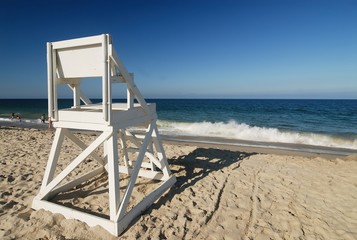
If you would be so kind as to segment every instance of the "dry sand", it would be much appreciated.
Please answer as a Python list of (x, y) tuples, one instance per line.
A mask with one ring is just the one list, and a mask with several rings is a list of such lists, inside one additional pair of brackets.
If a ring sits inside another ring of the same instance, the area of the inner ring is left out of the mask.
[[(328, 159), (315, 156), (299, 156), (279, 154), (271, 154), (253, 153), (223, 149), (216, 146), (201, 146), (165, 144), (165, 149), (173, 172), (178, 180), (174, 187), (133, 223), (131, 227), (118, 238), (112, 236), (99, 227), (90, 228), (85, 224), (75, 220), (66, 219), (59, 214), (53, 214), (43, 210), (35, 211), (30, 208), (32, 200), (39, 190), (52, 141), (53, 133), (45, 130), (9, 128), (0, 127), (0, 239), (226, 239), (357, 239), (357, 158), (353, 156)], [(107, 213), (108, 205), (104, 200), (107, 195), (106, 189), (107, 183), (105, 175), (87, 183), (82, 190), (75, 189), (67, 194), (58, 196), (55, 201), (73, 205), (102, 214)], [(152, 188), (155, 183), (142, 181), (136, 188), (133, 203), (143, 195), (146, 190)], [(64, 142), (63, 164), (79, 151), (68, 142)], [(93, 167), (94, 162), (90, 161), (76, 171), (73, 175)], [(80, 133), (80, 138), (88, 142), (93, 136)]]

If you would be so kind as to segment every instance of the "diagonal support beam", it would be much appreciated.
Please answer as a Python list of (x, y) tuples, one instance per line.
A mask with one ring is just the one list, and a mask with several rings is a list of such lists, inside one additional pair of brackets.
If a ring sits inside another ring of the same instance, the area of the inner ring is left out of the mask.
[(144, 158), (145, 154), (148, 145), (151, 140), (151, 136), (153, 131), (153, 124), (151, 123), (148, 128), (147, 132), (142, 145), (141, 146), (140, 151), (131, 174), (130, 179), (121, 204), (118, 212), (117, 219), (121, 218), (125, 213), (127, 208), (128, 203), (132, 193), (141, 165), (142, 162)]
[(127, 213), (122, 218), (118, 219), (118, 234), (121, 234), (130, 224), (135, 217), (139, 216), (143, 211), (149, 207), (173, 185), (176, 181), (176, 180), (175, 176), (172, 176), (164, 182), (157, 188), (148, 195), (140, 202)]
[(54, 179), (41, 191), (39, 195), (40, 199), (44, 199), (49, 193), (52, 190), (71, 172), (89, 155), (102, 143), (109, 138), (112, 134), (112, 132), (104, 132), (90, 145), (76, 158)]
[(45, 190), (44, 189), (48, 184), (48, 183), (52, 181), (55, 171), (57, 165), (58, 159), (63, 141), (64, 140), (64, 136), (63, 131), (65, 130), (61, 128), (57, 128), (49, 156), (48, 161), (43, 180), (41, 188), (41, 191)]
[(129, 73), (124, 65), (120, 59), (118, 55), (112, 46), (111, 44), (109, 47), (110, 54), (109, 55), (111, 59), (118, 68), (120, 72), (125, 80), (128, 86), (128, 88), (134, 95), (136, 99), (137, 99), (144, 111), (149, 113), (150, 112), (148, 108), (147, 104), (145, 100), (138, 89), (133, 80), (131, 75)]
[[(152, 152), (147, 151), (145, 154), (159, 169), (163, 169), (163, 166), (161, 162), (156, 158)], [(126, 134), (130, 136), (133, 144), (137, 146), (135, 147), (140, 147), (141, 145), (141, 143), (134, 134), (133, 135), (130, 131), (126, 130)]]
[(58, 194), (58, 193), (67, 191), (75, 187), (92, 178), (103, 172), (104, 172), (104, 168), (102, 167), (95, 169), (77, 178), (62, 185), (57, 187), (50, 192), (47, 196), (49, 198)]
[[(69, 138), (72, 142), (79, 146), (82, 150), (84, 150), (89, 146), (87, 145), (73, 134), (72, 132), (66, 129), (63, 129), (64, 131), (65, 136)], [(102, 159), (94, 152), (93, 151), (90, 155), (100, 164), (103, 166), (105, 165)]]
[[(81, 100), (87, 105), (92, 104), (91, 100), (79, 89), (78, 92)], [(66, 85), (73, 91), (75, 90), (74, 87), (69, 84)]]
[(126, 136), (125, 131), (124, 129), (120, 129), (119, 132), (119, 140), (122, 147), (123, 153), (123, 157), (124, 165), (128, 167), (129, 165), (129, 160), (126, 141)]
[(160, 169), (162, 170), (165, 177), (168, 178), (171, 174), (165, 153), (165, 152), (161, 143), (161, 141), (156, 122), (154, 122), (153, 125), (154, 130), (153, 133), (153, 142), (158, 156), (161, 163), (162, 163), (162, 167)]

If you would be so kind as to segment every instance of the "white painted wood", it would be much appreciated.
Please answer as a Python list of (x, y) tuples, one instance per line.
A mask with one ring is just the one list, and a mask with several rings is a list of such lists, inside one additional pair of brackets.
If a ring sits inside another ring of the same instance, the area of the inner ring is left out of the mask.
[[(161, 181), (166, 179), (162, 173), (163, 172), (149, 170), (141, 169), (140, 168), (138, 175), (138, 176), (147, 178), (150, 179), (159, 180)], [(119, 172), (122, 173), (126, 174), (131, 175), (133, 169), (125, 166), (119, 165)]]
[(118, 126), (120, 128), (127, 128), (131, 126), (135, 126), (142, 125), (140, 126), (146, 125), (151, 122), (157, 118), (156, 114), (143, 114), (143, 110), (134, 108), (135, 109), (128, 110), (127, 114), (124, 112), (119, 111), (115, 111), (112, 113), (113, 117), (113, 124)]
[(166, 178), (170, 178), (169, 177), (171, 174), (167, 160), (165, 153), (165, 152), (161, 143), (161, 141), (156, 123), (156, 122), (152, 124), (154, 124), (153, 135), (153, 140), (154, 146), (157, 152), (157, 154), (159, 158), (162, 165), (162, 167), (158, 166), (163, 172)]
[[(88, 146), (87, 144), (86, 144), (71, 133), (71, 131), (67, 129), (63, 129), (65, 136), (71, 140), (74, 143), (78, 146), (83, 150), (84, 150), (89, 147)], [(103, 166), (105, 165), (102, 159), (94, 152), (93, 152), (89, 155), (91, 156), (100, 164)]]
[[(159, 169), (163, 169), (163, 165), (160, 161), (160, 160), (155, 157), (153, 153), (154, 152), (148, 151), (145, 153), (148, 158), (149, 158), (152, 163), (156, 165)], [(130, 138), (133, 144), (137, 146), (138, 147), (140, 147), (141, 143), (138, 139), (137, 135), (132, 134), (131, 132), (127, 130), (126, 133)], [(137, 149), (132, 149), (133, 151), (137, 151)]]
[(45, 198), (48, 193), (52, 190), (70, 173), (90, 154), (101, 144), (111, 136), (113, 134), (110, 132), (104, 132), (90, 145), (77, 157), (60, 173), (41, 191), (39, 195), (42, 198), (40, 199)]
[(32, 209), (44, 209), (50, 211), (54, 213), (59, 213), (70, 219), (76, 219), (85, 222), (92, 227), (98, 225), (102, 227), (112, 234), (116, 236), (120, 235), (129, 225), (133, 220), (143, 212), (150, 206), (161, 196), (176, 182), (176, 178), (173, 176), (164, 182), (156, 189), (148, 195), (145, 199), (140, 202), (132, 209), (125, 215), (119, 219), (119, 215), (117, 215), (117, 220), (113, 221), (100, 217), (83, 212), (77, 210), (53, 203), (34, 198), (32, 205)]
[(76, 108), (80, 107), (81, 103), (80, 105), (80, 97), (79, 84), (73, 84), (73, 107)]
[(56, 128), (60, 127), (63, 128), (71, 129), (84, 130), (103, 131), (107, 131), (113, 128), (110, 126), (99, 124), (89, 123), (73, 122), (66, 121), (62, 121), (60, 122), (54, 122), (53, 125)]
[[(134, 107), (134, 98), (135, 96), (131, 89), (128, 86), (127, 91), (127, 109), (130, 109)], [(131, 75), (132, 80), (134, 80), (134, 73), (129, 73), (130, 77)], [(124, 77), (123, 78), (124, 80)]]
[(151, 136), (153, 129), (153, 128), (152, 124), (150, 124), (147, 130), (147, 132), (144, 140), (142, 145), (141, 146), (140, 151), (135, 164), (128, 183), (127, 188), (124, 194), (119, 210), (119, 217), (121, 217), (124, 215), (135, 184), (140, 168), (142, 162), (145, 155), (146, 150), (150, 140), (151, 140)]
[[(100, 124), (106, 124), (106, 122), (103, 118), (103, 113), (99, 110), (83, 107), (79, 109), (65, 109), (58, 111), (58, 117), (61, 122), (85, 123)], [(155, 113), (149, 114), (145, 113), (142, 108), (136, 107), (126, 111), (112, 111), (111, 115), (113, 120), (112, 121), (113, 125), (117, 125), (121, 128), (126, 128), (128, 127), (150, 122), (157, 117)], [(147, 109), (153, 108), (152, 106)]]
[(82, 47), (101, 44), (102, 42), (102, 35), (96, 35), (98, 36), (93, 36), (81, 38), (72, 39), (68, 40), (53, 42), (52, 41), (53, 47), (53, 49), (73, 48), (78, 47)]
[[(84, 94), (79, 88), (78, 91), (78, 92), (81, 100), (87, 105), (92, 104), (91, 100), (85, 95)], [(72, 84), (67, 84), (68, 87), (73, 91), (74, 91), (74, 88), (70, 85)]]
[(149, 207), (161, 196), (176, 182), (176, 178), (173, 175), (171, 178), (164, 182), (156, 189), (147, 196), (144, 200), (140, 202), (124, 216), (116, 221), (113, 221), (87, 213), (53, 203), (35, 198), (32, 203), (32, 209), (44, 209), (51, 212), (55, 213), (59, 213), (70, 219), (76, 219), (86, 223), (92, 227), (99, 225), (112, 234), (116, 236), (120, 235), (129, 225), (132, 221)]
[[(127, 104), (125, 103), (112, 103), (112, 109), (110, 110), (117, 111), (128, 111), (125, 113), (129, 112), (127, 108)], [(94, 104), (90, 104), (82, 106), (82, 108), (87, 109), (93, 109), (100, 110), (102, 109), (102, 105), (101, 103), (98, 103)], [(156, 109), (156, 104), (154, 103), (150, 103), (149, 105), (148, 103), (149, 112), (155, 113)], [(141, 108), (139, 103), (134, 103), (133, 108), (134, 108), (144, 113)], [(146, 112), (145, 114), (147, 114)]]
[(108, 72), (109, 74), (108, 65), (108, 60), (109, 62), (108, 55), (108, 46), (107, 37), (104, 33), (102, 36), (102, 46), (103, 46), (101, 50), (102, 52), (102, 61), (101, 65), (103, 66), (103, 71), (101, 74), (102, 78), (102, 93), (103, 115), (104, 121), (108, 121), (109, 117), (109, 108), (108, 103), (109, 105), (108, 92), (109, 85), (108, 83), (109, 79)]
[(93, 227), (97, 225), (101, 226), (109, 232), (114, 235), (118, 235), (117, 230), (117, 224), (114, 222), (107, 219), (103, 218), (87, 213), (83, 212), (70, 208), (64, 206), (35, 198), (33, 201), (32, 208), (35, 209), (44, 209), (50, 211), (54, 213), (59, 213), (66, 217), (67, 218), (72, 219), (76, 219), (82, 221), (86, 223), (90, 226)]
[(64, 192), (69, 190), (98, 175), (104, 172), (104, 167), (100, 167), (100, 168), (95, 169), (77, 178), (62, 185), (57, 187), (50, 192), (47, 196), (49, 198), (50, 198), (56, 195), (61, 192)]
[(125, 166), (129, 166), (128, 160), (129, 162), (129, 160), (126, 141), (126, 136), (125, 131), (124, 129), (120, 129), (119, 132), (119, 140), (122, 148), (123, 154), (123, 161)]
[(154, 170), (156, 169), (153, 169), (153, 165), (154, 165), (160, 169), (163, 169), (163, 163), (158, 159), (154, 156), (154, 154), (148, 151), (144, 154), (149, 158), (150, 162), (150, 163), (147, 164), (147, 165), (143, 163), (143, 166), (147, 168), (152, 168), (150, 169)]
[(58, 59), (59, 63), (58, 65), (59, 69), (59, 73), (58, 78), (71, 78), (94, 77), (101, 77), (104, 70), (103, 65), (102, 48), (100, 44), (94, 45), (90, 48), (86, 47), (82, 48), (79, 47), (67, 49), (61, 49), (57, 50)]
[(122, 216), (118, 215), (117, 218), (119, 223), (118, 226), (118, 234), (121, 234), (128, 226), (133, 220), (143, 212), (150, 206), (161, 196), (176, 182), (176, 180), (175, 176), (171, 176), (170, 178), (161, 184), (161, 185), (148, 195), (147, 195), (145, 199), (140, 202), (132, 209), (125, 215)]
[[(134, 75), (128, 72), (112, 45), (111, 36), (107, 34), (97, 36), (47, 43), (48, 95), (49, 116), (53, 121), (56, 132), (41, 188), (39, 194), (33, 199), (33, 209), (43, 208), (56, 213), (60, 213), (69, 218), (74, 218), (85, 222), (91, 226), (100, 225), (111, 233), (117, 236), (124, 231), (135, 218), (174, 184), (176, 178), (170, 173), (167, 161), (156, 124), (157, 117), (155, 104), (147, 104), (134, 82)], [(99, 217), (56, 204), (47, 200), (61, 192), (67, 191), (92, 178), (106, 171), (108, 175), (109, 206), (110, 212), (109, 219)], [(127, 213), (128, 204), (138, 176), (158, 180), (163, 182), (158, 188), (144, 198), (140, 203)], [(56, 176), (54, 176), (64, 137), (69, 139), (83, 150), (66, 168)], [(80, 89), (82, 78), (99, 77), (102, 82), (102, 102), (94, 105)], [(93, 158), (103, 166), (66, 182), (65, 178), (89, 156)], [(73, 92), (73, 107), (59, 110), (57, 91), (59, 84), (66, 84)], [(112, 83), (126, 83), (127, 91), (127, 102), (123, 104), (112, 103)], [(83, 130), (100, 131), (101, 135), (88, 146), (74, 135), (70, 130)], [(119, 172), (131, 175), (122, 200), (120, 198), (120, 183)], [(143, 127), (147, 127), (146, 134), (141, 138), (128, 131), (128, 127)], [(128, 140), (137, 147), (134, 154), (135, 161), (129, 160)], [(102, 158), (94, 152), (101, 144), (105, 148)], [(118, 154), (118, 138), (123, 155), (120, 160)], [(139, 103), (134, 103), (135, 98)], [(82, 100), (85, 105), (80, 105)], [(118, 165), (123, 160), (123, 165)]]
[(119, 69), (119, 70), (123, 76), (128, 85), (128, 87), (132, 92), (135, 96), (135, 97), (138, 101), (143, 109), (146, 111), (148, 110), (147, 107), (146, 101), (145, 101), (140, 92), (134, 83), (132, 78), (131, 76), (126, 69), (124, 65), (121, 61), (118, 55), (115, 50), (114, 50), (112, 45), (110, 45), (110, 50), (112, 54), (111, 58)]
[(103, 113), (99, 110), (95, 111), (95, 110), (90, 111), (86, 111), (86, 110), (82, 108), (80, 109), (67, 109), (58, 111), (59, 121), (66, 122), (78, 122), (83, 124), (87, 123), (102, 124), (106, 124), (105, 120), (103, 118)]
[(134, 97), (132, 92), (128, 87), (127, 92), (127, 109), (132, 109), (134, 106)]
[(103, 160), (105, 169), (108, 173), (108, 146), (107, 142), (104, 142), (103, 145)]
[(153, 153), (154, 152), (153, 149), (154, 151), (153, 146), (153, 141), (150, 141), (149, 146), (148, 144), (148, 149), (146, 155), (147, 156), (149, 157), (150, 163), (150, 168), (152, 171), (156, 170), (156, 166), (155, 166), (154, 162), (156, 159)]
[(47, 66), (48, 70), (47, 74), (48, 80), (48, 116), (53, 119), (54, 117), (54, 105), (53, 101), (54, 101), (53, 97), (54, 93), (53, 79), (53, 75), (54, 69), (53, 71), (52, 53), (53, 55), (52, 45), (51, 43), (47, 43)]
[(41, 192), (43, 192), (45, 187), (52, 181), (55, 172), (60, 151), (64, 138), (63, 129), (61, 128), (57, 128), (56, 131), (52, 147), (51, 148), (49, 156), (48, 161), (43, 179), (41, 190)]
[(57, 84), (57, 75), (56, 71), (57, 67), (57, 59), (56, 54), (53, 49), (51, 54), (52, 58), (52, 82), (53, 80), (52, 86), (53, 90), (52, 94), (53, 108), (52, 107), (53, 115), (53, 121), (58, 121), (58, 94), (57, 92), (58, 88), (56, 82)]
[(110, 219), (114, 221), (119, 207), (120, 201), (120, 197), (119, 192), (120, 194), (119, 177), (118, 162), (117, 135), (117, 131), (113, 131), (112, 135), (107, 141), (107, 156), (108, 162), (107, 164), (108, 168), (108, 172), (109, 194), (109, 201)]

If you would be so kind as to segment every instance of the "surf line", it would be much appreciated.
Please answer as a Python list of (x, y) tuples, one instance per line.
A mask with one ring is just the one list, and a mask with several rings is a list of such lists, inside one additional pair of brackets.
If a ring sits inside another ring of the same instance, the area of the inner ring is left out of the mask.
[[(331, 150), (329, 149), (322, 149), (318, 147), (320, 146), (312, 146), (312, 148), (302, 147), (303, 148), (293, 147), (282, 146), (267, 144), (268, 145), (260, 144), (253, 144), (255, 143), (250, 144), (233, 142), (225, 142), (223, 141), (221, 142), (209, 140), (201, 140), (191, 139), (179, 138), (171, 137), (166, 135), (162, 135), (161, 138), (165, 141), (174, 141), (178, 142), (195, 143), (210, 144), (219, 145), (232, 146), (245, 147), (262, 148), (273, 149), (284, 150), (300, 152), (317, 153), (321, 154), (342, 155), (346, 156), (347, 155), (353, 154), (357, 154), (357, 151), (332, 148)], [(288, 144), (290, 143), (285, 143)]]

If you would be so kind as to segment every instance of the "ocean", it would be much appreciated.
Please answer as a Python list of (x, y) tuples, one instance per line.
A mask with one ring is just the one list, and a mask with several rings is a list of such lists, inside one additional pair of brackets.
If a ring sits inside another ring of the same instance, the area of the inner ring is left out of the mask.
[[(163, 135), (172, 136), (215, 137), (219, 138), (274, 143), (281, 143), (302, 144), (326, 147), (352, 149), (357, 151), (357, 100), (280, 100), (242, 99), (148, 99), (147, 101), (157, 103), (158, 123), (160, 131)], [(0, 125), (10, 125), (28, 127), (46, 127), (39, 121), (42, 114), (47, 114), (47, 99), (0, 99)], [(60, 99), (59, 108), (71, 107), (72, 99)], [(22, 122), (10, 119), (12, 113), (21, 116)], [(119, 98), (113, 102), (123, 102)], [(92, 102), (101, 102), (98, 99)]]

